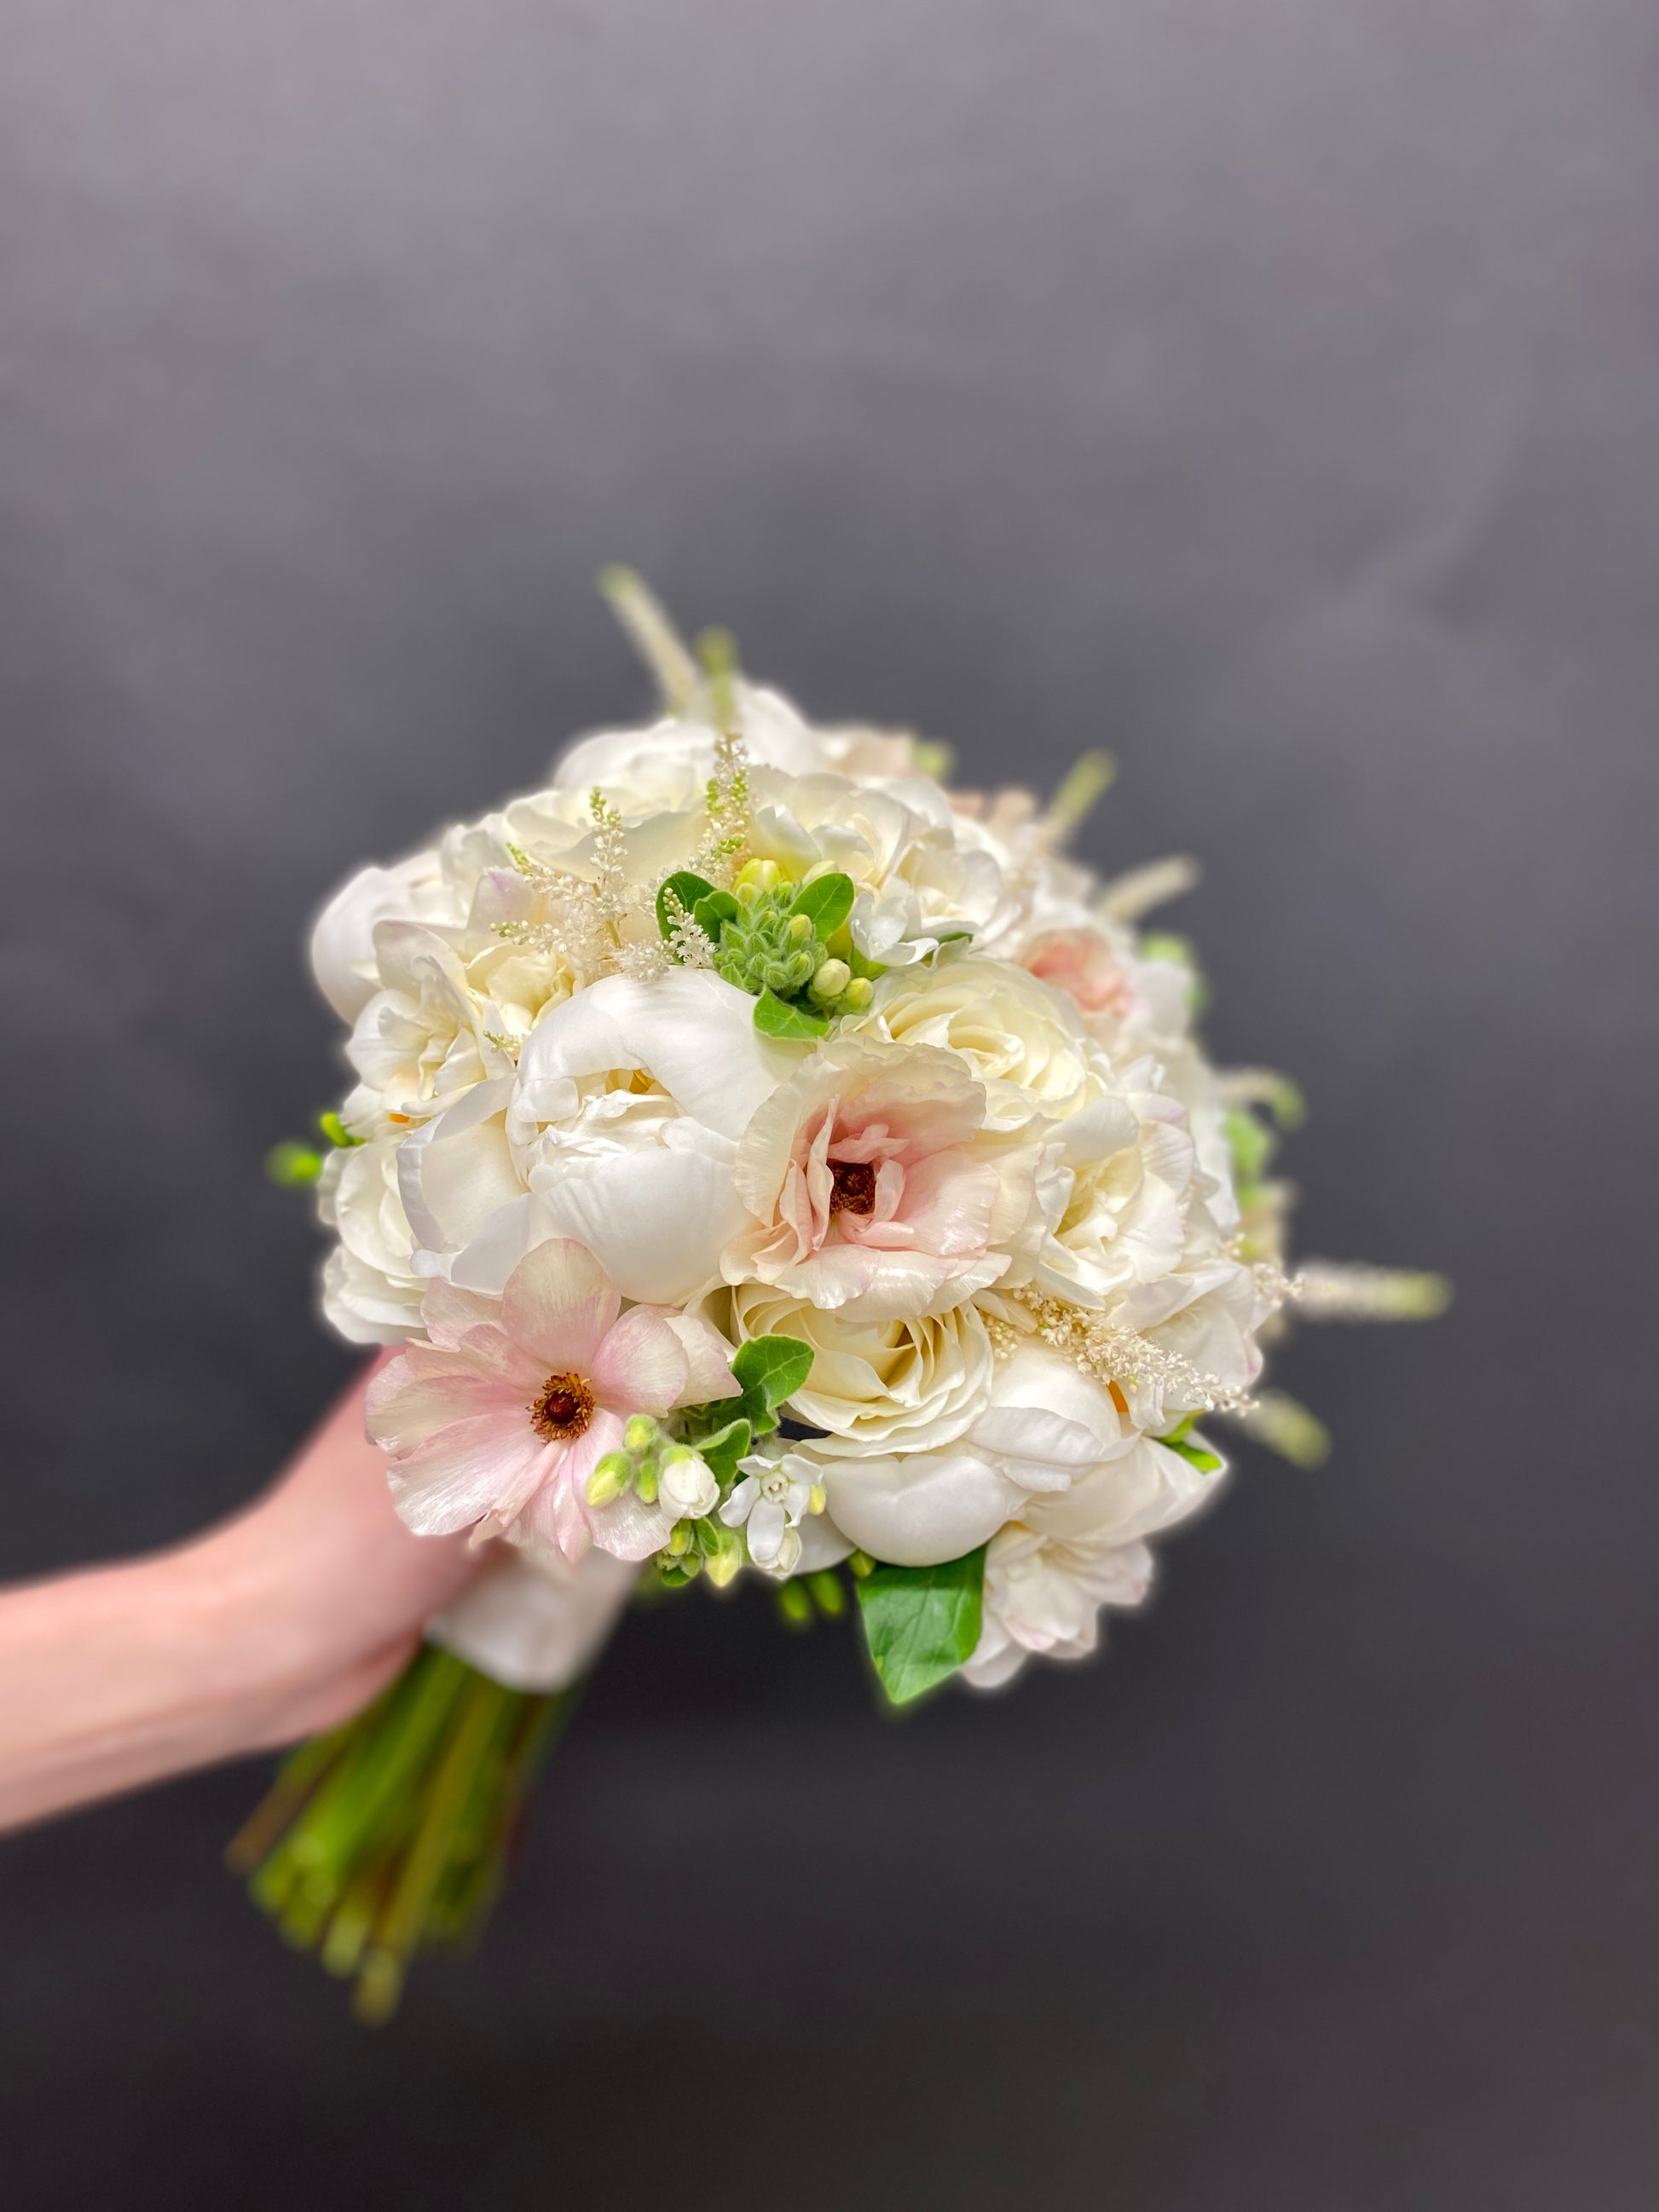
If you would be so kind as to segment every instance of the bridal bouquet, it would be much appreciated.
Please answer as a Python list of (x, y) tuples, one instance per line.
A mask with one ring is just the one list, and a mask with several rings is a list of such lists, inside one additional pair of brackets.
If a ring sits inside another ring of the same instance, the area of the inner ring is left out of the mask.
[(1004, 1684), (1033, 1656), (1077, 1660), (1095, 1650), (1103, 1609), (1139, 1605), (1154, 1575), (1150, 1540), (1208, 1504), (1226, 1472), (1211, 1423), (1234, 1423), (1305, 1462), (1325, 1446), (1313, 1415), (1259, 1386), (1263, 1346), (1287, 1310), (1389, 1318), (1437, 1310), (1437, 1278), (1285, 1264), (1287, 1188), (1270, 1175), (1275, 1128), (1298, 1111), (1282, 1078), (1212, 1069), (1194, 1031), (1202, 985), (1184, 942), (1141, 929), (1142, 916), (1193, 879), (1183, 860), (1098, 882), (1066, 849), (1111, 769), (1087, 754), (1046, 808), (1024, 791), (950, 791), (944, 749), (893, 731), (809, 726), (782, 696), (745, 681), (719, 635), (689, 653), (635, 578), (606, 585), (662, 685), (664, 719), (576, 743), (542, 788), (344, 885), (316, 924), (314, 969), (343, 1021), (356, 1085), (323, 1123), (328, 1153), (282, 1147), (282, 1172), (315, 1179), (333, 1245), (323, 1276), (326, 1316), (350, 1341), (400, 1347), (370, 1385), (368, 1422), (408, 1526), (489, 1544), (489, 1571), (429, 1627), (428, 1648), (367, 1715), (294, 1753), (235, 1850), (259, 1901), (384, 2016), (417, 1948), (463, 1936), (491, 1898), (528, 1778), (630, 1594), (762, 1577), (791, 1620), (855, 1613), (884, 1697), (900, 1705), (957, 1675), (980, 1690)]

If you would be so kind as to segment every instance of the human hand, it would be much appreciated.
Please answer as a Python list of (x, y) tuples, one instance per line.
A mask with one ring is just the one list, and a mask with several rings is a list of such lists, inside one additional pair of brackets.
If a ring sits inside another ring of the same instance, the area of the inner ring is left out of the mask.
[(272, 1486), (240, 1515), (176, 1551), (0, 1592), (0, 1827), (18, 1825), (153, 1779), (299, 1738), (349, 1717), (394, 1678), (416, 1647), (422, 1623), (450, 1601), (483, 1564), (461, 1539), (415, 1537), (398, 1522), (388, 1492), (383, 1454), (365, 1438), (362, 1407), (372, 1365), (356, 1379)]

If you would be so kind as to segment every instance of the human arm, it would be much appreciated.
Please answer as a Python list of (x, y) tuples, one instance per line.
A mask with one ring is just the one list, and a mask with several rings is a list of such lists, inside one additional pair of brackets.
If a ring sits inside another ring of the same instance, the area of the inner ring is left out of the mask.
[(0, 1590), (0, 1829), (20, 1826), (81, 1804), (249, 1752), (290, 1741), (349, 1717), (396, 1675), (416, 1647), (422, 1622), (455, 1596), (480, 1564), (461, 1539), (415, 1537), (398, 1521), (387, 1488), (384, 1456), (363, 1435), (364, 1370), (271, 1486), (246, 1510), (179, 1548)]

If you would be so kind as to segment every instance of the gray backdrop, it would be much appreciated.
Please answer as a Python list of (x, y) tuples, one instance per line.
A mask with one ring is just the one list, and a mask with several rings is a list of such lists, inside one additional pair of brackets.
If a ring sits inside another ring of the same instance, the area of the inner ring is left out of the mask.
[(784, 1638), (757, 1598), (631, 1621), (544, 1790), (521, 1878), (472, 1966), (428, 1968), (397, 2027), (376, 2038), (246, 1908), (216, 1854), (262, 1778), (257, 1763), (79, 1818), (0, 1851), (0, 2076), (8, 2205), (34, 2207), (1133, 2206), (1137, 2212), (1650, 2206), (1659, 2188), (1651, 1436), (1654, 800), (1659, 497), (1659, 23), (1648, 0), (842, 0), (835, 7), (575, 0), (0, 0), (0, 659), (4, 738), (5, 1572), (21, 1573), (177, 1537), (250, 1494), (347, 1370), (313, 1319), (307, 1209), (261, 1182), (260, 1154), (334, 1091), (334, 1033), (301, 972), (305, 919), (343, 871), (532, 779), (564, 735), (646, 702), (589, 578), (622, 556), (817, 711), (908, 720), (957, 743), (968, 772), (1053, 780), (1081, 744), (1110, 744), (1124, 772), (1087, 845), (1103, 864), (1194, 848), (1218, 1051), (1293, 1070), (1314, 1109), (1295, 1152), (1306, 1249), (1447, 1267), (1461, 1301), (1433, 1331), (1304, 1336), (1281, 1371), (1338, 1429), (1339, 1456), (1316, 1477), (1249, 1458), (1226, 1509), (1170, 1551), (1161, 1600), (1095, 1668), (1036, 1674), (1013, 1698), (877, 1722), (850, 1638)]

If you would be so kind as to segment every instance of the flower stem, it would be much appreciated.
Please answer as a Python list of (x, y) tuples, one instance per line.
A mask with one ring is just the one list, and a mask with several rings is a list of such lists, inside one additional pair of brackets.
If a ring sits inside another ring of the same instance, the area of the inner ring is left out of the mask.
[(387, 1692), (355, 1719), (301, 1746), (283, 1761), (273, 1787), (227, 1853), (234, 1868), (248, 1875), (250, 1895), (293, 1946), (317, 1949), (327, 1972), (356, 1980), (354, 2008), (362, 2020), (378, 2022), (392, 2015), (415, 1955), (436, 1943), (456, 1948), (477, 1930), (500, 1889), (506, 1857), (530, 1783), (558, 1727), (574, 1707), (574, 1689), (547, 1697), (504, 1689), (444, 1650), (424, 1649)]

